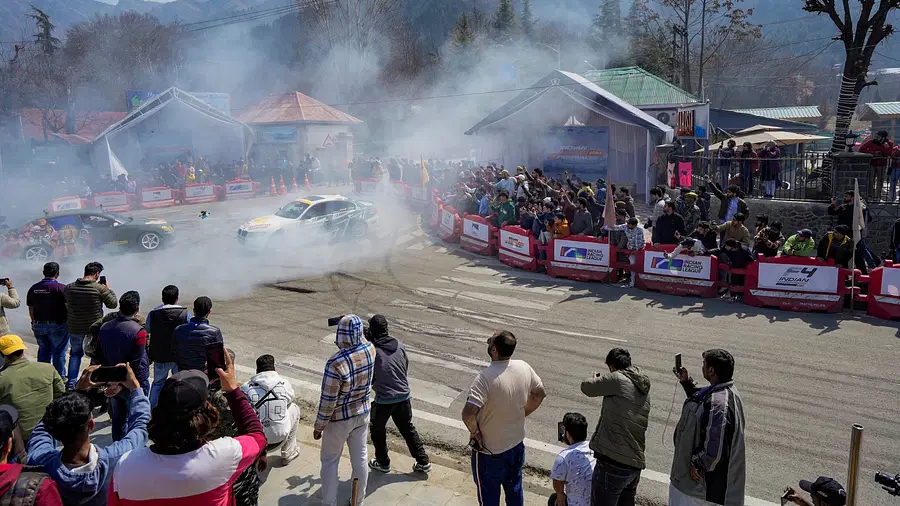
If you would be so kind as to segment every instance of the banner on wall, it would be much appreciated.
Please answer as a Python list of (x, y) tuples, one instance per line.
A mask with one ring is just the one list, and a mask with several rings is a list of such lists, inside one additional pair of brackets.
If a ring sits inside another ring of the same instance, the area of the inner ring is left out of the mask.
[(711, 261), (710, 257), (700, 256), (677, 256), (669, 260), (663, 252), (655, 251), (644, 251), (644, 272), (650, 274), (654, 274), (666, 276), (697, 279), (707, 280), (712, 279)]
[(759, 263), (759, 288), (789, 291), (812, 292), (820, 292), (837, 293), (839, 273), (839, 267), (783, 264), (771, 263)]
[(297, 142), (298, 135), (297, 134), (298, 131), (296, 127), (272, 126), (265, 127), (257, 128), (258, 142), (261, 143), (275, 144), (284, 143), (293, 143)]
[(544, 134), (545, 148), (543, 167), (545, 173), (561, 173), (565, 171), (576, 173), (584, 180), (594, 180), (598, 178), (608, 179), (608, 167), (609, 133), (608, 127), (580, 126), (554, 126), (547, 129)]

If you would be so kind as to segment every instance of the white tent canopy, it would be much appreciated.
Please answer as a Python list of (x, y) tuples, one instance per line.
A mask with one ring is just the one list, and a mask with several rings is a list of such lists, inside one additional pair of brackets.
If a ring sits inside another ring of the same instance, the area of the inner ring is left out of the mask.
[(225, 115), (193, 96), (176, 88), (171, 88), (145, 102), (120, 121), (106, 129), (92, 144), (91, 155), (95, 165), (111, 172), (131, 171), (147, 165), (155, 165), (161, 161), (171, 162), (186, 150), (190, 150), (197, 156), (204, 155), (209, 157), (211, 164), (220, 160), (227, 162), (244, 157), (252, 141), (252, 130), (246, 125)]

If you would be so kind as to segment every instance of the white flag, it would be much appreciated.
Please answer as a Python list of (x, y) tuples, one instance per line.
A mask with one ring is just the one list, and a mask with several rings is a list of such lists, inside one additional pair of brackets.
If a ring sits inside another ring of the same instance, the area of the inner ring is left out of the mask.
[(855, 244), (859, 242), (862, 238), (862, 232), (866, 225), (866, 224), (863, 212), (863, 204), (861, 200), (858, 185), (858, 180), (855, 179), (854, 184), (853, 216), (852, 233), (852, 238)]
[(109, 143), (108, 136), (106, 140), (108, 151), (109, 163), (111, 176), (111, 180), (114, 181), (121, 175), (128, 175), (128, 172), (113, 152)]

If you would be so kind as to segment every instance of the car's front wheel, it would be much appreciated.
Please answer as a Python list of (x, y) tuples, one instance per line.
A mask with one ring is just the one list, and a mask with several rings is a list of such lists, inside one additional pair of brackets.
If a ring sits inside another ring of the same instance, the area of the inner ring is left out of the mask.
[(368, 225), (365, 221), (359, 220), (354, 220), (350, 225), (350, 236), (354, 239), (361, 239), (365, 238), (368, 232)]
[(152, 232), (147, 232), (142, 234), (139, 238), (138, 242), (139, 248), (143, 251), (153, 251), (159, 248), (162, 244), (162, 240), (159, 234)]
[(27, 247), (23, 253), (23, 257), (26, 261), (39, 262), (46, 262), (52, 255), (52, 251), (49, 246), (41, 244), (42, 245), (34, 245)]

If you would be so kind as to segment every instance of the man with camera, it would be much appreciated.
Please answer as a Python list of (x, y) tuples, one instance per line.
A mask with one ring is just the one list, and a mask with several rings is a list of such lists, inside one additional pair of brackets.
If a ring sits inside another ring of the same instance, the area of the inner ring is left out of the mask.
[(17, 309), (20, 305), (20, 299), (9, 278), (0, 279), (0, 287), (6, 287), (7, 290), (7, 294), (0, 293), (0, 336), (10, 333), (10, 329), (7, 318), (5, 313), (5, 309)]
[(553, 465), (550, 476), (553, 481), (554, 493), (549, 497), (548, 506), (591, 506), (592, 473), (595, 466), (595, 458), (586, 440), (587, 436), (588, 424), (586, 419), (581, 413), (566, 413), (562, 421), (558, 423), (559, 431), (559, 441), (565, 443), (569, 446), (560, 452)]
[(85, 339), (93, 339), (90, 332), (90, 326), (103, 316), (103, 306), (114, 310), (117, 306), (117, 297), (114, 291), (109, 287), (105, 276), (100, 276), (104, 266), (98, 262), (90, 262), (84, 267), (84, 276), (67, 285), (64, 291), (67, 310), (67, 323), (70, 336), (70, 348), (68, 368), (66, 376), (66, 388), (70, 390), (74, 388), (80, 376), (81, 361), (85, 353), (84, 348)]
[(649, 422), (650, 402), (649, 397), (650, 379), (632, 364), (630, 353), (625, 348), (613, 348), (608, 353), (605, 361), (609, 373), (596, 373), (589, 379), (582, 382), (581, 391), (589, 397), (603, 397), (600, 418), (589, 445), (597, 461), (593, 471), (591, 497), (593, 506), (634, 506), (636, 492), (641, 472), (645, 467), (646, 430)]
[(687, 398), (683, 405), (681, 417), (675, 429), (675, 451), (670, 475), (669, 506), (694, 506), (698, 504), (711, 504), (729, 506), (740, 506), (744, 504), (745, 474), (744, 416), (742, 402), (733, 380), (734, 358), (728, 351), (721, 349), (711, 349), (703, 353), (702, 374), (710, 385), (704, 388), (699, 388), (684, 367), (678, 367), (678, 358), (673, 370), (685, 391)]
[(55, 262), (48, 262), (43, 267), (43, 280), (31, 286), (27, 293), (26, 298), (32, 329), (39, 347), (37, 357), (38, 362), (51, 363), (62, 378), (66, 376), (66, 353), (69, 343), (66, 302), (64, 294), (65, 285), (58, 281), (59, 271), (59, 264)]

